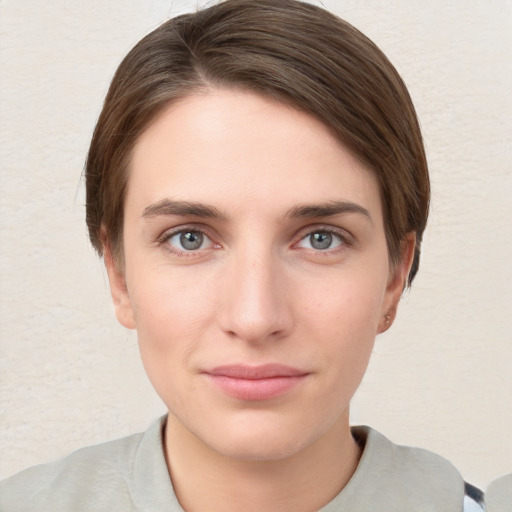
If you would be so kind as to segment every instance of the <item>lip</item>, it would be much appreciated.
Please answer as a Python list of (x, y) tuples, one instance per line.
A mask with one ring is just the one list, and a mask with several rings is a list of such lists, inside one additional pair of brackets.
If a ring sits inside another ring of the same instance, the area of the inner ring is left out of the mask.
[(254, 401), (268, 400), (282, 395), (296, 387), (307, 377), (309, 373), (296, 368), (280, 364), (268, 364), (259, 366), (237, 365), (229, 365), (221, 366), (202, 372), (217, 387), (226, 394), (239, 400)]

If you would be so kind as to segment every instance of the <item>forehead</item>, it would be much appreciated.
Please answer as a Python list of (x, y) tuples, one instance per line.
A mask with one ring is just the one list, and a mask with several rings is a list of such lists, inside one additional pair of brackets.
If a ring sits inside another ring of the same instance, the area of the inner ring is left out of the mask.
[(164, 110), (140, 137), (133, 151), (126, 204), (136, 203), (140, 209), (165, 197), (180, 200), (192, 200), (241, 208), (260, 207), (266, 203), (274, 208), (290, 208), (296, 203), (335, 200), (349, 200), (380, 209), (378, 185), (375, 176), (335, 138), (327, 127), (314, 117), (288, 106), (252, 93), (222, 89), (216, 89), (185, 97)]

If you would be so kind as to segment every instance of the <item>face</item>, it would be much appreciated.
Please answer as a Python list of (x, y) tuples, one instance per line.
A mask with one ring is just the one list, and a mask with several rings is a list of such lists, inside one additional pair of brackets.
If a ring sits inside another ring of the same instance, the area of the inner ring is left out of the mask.
[(348, 404), (364, 374), (377, 332), (386, 329), (385, 315), (393, 316), (412, 257), (413, 239), (404, 245), (404, 262), (390, 271), (377, 179), (333, 137), (324, 125), (308, 115), (250, 93), (217, 89), (185, 98), (167, 108), (141, 136), (134, 150), (125, 205), (124, 236), (124, 269), (116, 269), (107, 253), (106, 260), (117, 317), (124, 326), (137, 329), (142, 357), (149, 378), (169, 409), (169, 423), (191, 436), (204, 447), (231, 457), (251, 459), (274, 459), (299, 453), (336, 429), (348, 427)]

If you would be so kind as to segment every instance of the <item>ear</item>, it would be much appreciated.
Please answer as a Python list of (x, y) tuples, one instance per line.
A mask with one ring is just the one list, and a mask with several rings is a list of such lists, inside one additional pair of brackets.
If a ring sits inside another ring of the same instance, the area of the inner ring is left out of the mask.
[(379, 334), (389, 329), (393, 322), (396, 316), (399, 301), (403, 291), (413, 262), (416, 243), (416, 234), (413, 232), (406, 235), (401, 245), (401, 259), (391, 273), (387, 286), (381, 314), (381, 318), (378, 329)]
[(109, 243), (105, 241), (106, 239), (102, 237), (104, 241), (103, 246), (103, 253), (104, 261), (108, 275), (111, 294), (116, 316), (119, 322), (125, 327), (129, 329), (135, 329), (136, 325), (133, 310), (127, 288), (124, 270), (119, 267), (114, 258)]

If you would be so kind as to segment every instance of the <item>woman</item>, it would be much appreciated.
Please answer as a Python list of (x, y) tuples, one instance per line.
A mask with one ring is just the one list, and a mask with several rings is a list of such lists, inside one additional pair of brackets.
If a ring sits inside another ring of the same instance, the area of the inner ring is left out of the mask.
[(2, 484), (1, 510), (394, 510), (458, 510), (478, 507), (479, 493), (465, 482), (449, 462), (427, 451), (396, 446), (371, 428), (349, 428), (349, 404), (367, 366), (376, 335), (391, 327), (403, 288), (411, 283), (418, 269), (422, 236), (427, 220), (429, 197), (428, 171), (416, 115), (405, 86), (383, 53), (357, 30), (322, 9), (290, 0), (230, 0), (202, 11), (170, 20), (141, 41), (121, 63), (107, 96), (91, 144), (86, 166), (87, 222), (93, 247), (104, 257), (117, 318), (126, 327), (137, 330), (142, 358), (150, 379), (170, 413), (143, 434), (80, 451), (57, 463), (26, 470)]

